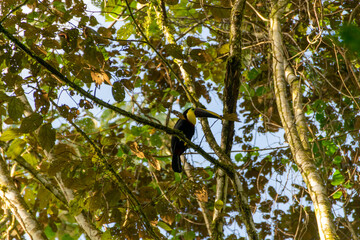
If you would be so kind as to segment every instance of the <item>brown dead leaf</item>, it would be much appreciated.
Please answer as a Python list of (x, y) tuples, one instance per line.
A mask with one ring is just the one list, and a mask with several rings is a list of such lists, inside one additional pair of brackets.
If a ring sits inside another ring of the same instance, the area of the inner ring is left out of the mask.
[(208, 202), (208, 193), (205, 186), (203, 186), (202, 189), (199, 189), (195, 190), (195, 195), (199, 201), (204, 202)]
[(137, 142), (128, 142), (127, 144), (131, 150), (137, 157), (141, 158), (145, 158), (145, 156), (144, 152), (141, 151), (139, 145), (138, 146)]
[(173, 221), (174, 223), (175, 218), (174, 214), (165, 214), (167, 215), (162, 215), (161, 217), (164, 222), (170, 225), (172, 225)]
[(104, 81), (110, 85), (112, 86), (111, 81), (110, 83), (110, 79), (106, 72), (103, 70), (98, 71), (96, 70), (91, 70), (91, 76), (94, 82), (95, 82), (97, 86), (100, 86)]
[(160, 162), (152, 156), (147, 154), (146, 155), (146, 159), (148, 159), (149, 164), (153, 167), (158, 171), (161, 169)]
[(144, 148), (139, 146), (137, 142), (127, 142), (127, 144), (133, 153), (138, 157), (142, 159), (147, 159), (150, 165), (154, 168), (159, 171), (161, 169), (160, 162), (155, 158), (149, 154), (148, 154), (143, 151), (147, 149), (145, 146)]

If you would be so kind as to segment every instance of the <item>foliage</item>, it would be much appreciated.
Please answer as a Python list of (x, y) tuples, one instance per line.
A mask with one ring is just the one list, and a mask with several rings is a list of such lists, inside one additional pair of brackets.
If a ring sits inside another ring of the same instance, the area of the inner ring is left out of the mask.
[[(186, 155), (193, 166), (191, 178), (171, 171), (170, 138), (158, 129), (137, 123), (130, 118), (117, 115), (81, 95), (32, 59), (1, 33), (0, 38), (0, 87), (1, 153), (12, 172), (12, 177), (27, 204), (42, 226), (48, 239), (77, 239), (84, 233), (74, 217), (83, 211), (93, 224), (103, 232), (102, 239), (151, 239), (138, 208), (142, 209), (151, 224), (163, 238), (180, 239), (210, 239), (203, 215), (212, 216), (213, 210), (225, 208), (225, 239), (240, 239), (245, 237), (234, 190), (229, 186), (226, 202), (215, 200), (216, 185), (214, 177), (215, 169), (196, 155)], [(5, 0), (0, 3), (0, 24), (35, 53), (72, 81), (93, 95), (116, 106), (157, 123), (172, 127), (177, 119), (175, 112), (190, 106), (184, 89), (174, 74), (181, 77), (182, 73), (174, 58), (183, 61), (185, 70), (194, 82), (197, 97), (213, 111), (221, 113), (226, 62), (229, 51), (229, 35), (231, 0), (199, 1), (165, 0), (166, 17), (177, 43), (167, 42), (154, 9), (155, 1), (138, 0), (130, 1), (130, 9), (148, 41), (139, 33), (124, 1), (49, 0), (45, 1), (27, 0), (25, 6), (15, 9), (24, 2), (18, 0)], [(359, 83), (360, 51), (359, 45), (360, 19), (356, 1), (298, 1), (289, 2), (282, 23), (283, 35), (289, 60), (302, 83), (304, 111), (309, 129), (311, 152), (326, 185), (332, 204), (342, 207), (334, 211), (339, 236), (346, 240), (360, 234), (358, 184), (360, 109), (359, 105), (360, 87)], [(309, 196), (285, 141), (275, 100), (271, 66), (271, 50), (268, 38), (268, 23), (258, 16), (269, 17), (271, 5), (268, 1), (248, 1), (257, 11), (247, 5), (244, 12), (242, 61), (243, 66), (238, 113), (241, 117), (241, 123), (236, 125), (234, 143), (232, 158), (243, 178), (244, 188), (255, 216), (256, 227), (262, 239), (318, 239), (316, 220)], [(75, 198), (66, 205), (30, 174), (28, 168), (16, 162), (20, 155), (36, 170), (57, 188), (56, 174), (60, 174), (66, 187), (74, 192)], [(22, 238), (26, 234), (1, 200), (0, 234), (16, 239)], [(130, 197), (116, 182), (106, 163), (113, 167), (139, 202), (140, 206), (134, 206)], [(201, 209), (197, 200), (201, 200), (206, 209)], [(48, 151), (55, 155), (54, 159), (48, 158)], [(92, 143), (101, 150), (102, 158)], [(218, 123), (213, 132), (220, 132)], [(195, 142), (201, 142), (200, 133)]]

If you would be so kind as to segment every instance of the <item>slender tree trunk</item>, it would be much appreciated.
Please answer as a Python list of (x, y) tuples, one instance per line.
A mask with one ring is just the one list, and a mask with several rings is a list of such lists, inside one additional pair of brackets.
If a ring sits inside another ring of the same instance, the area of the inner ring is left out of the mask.
[(1, 197), (10, 209), (25, 232), (29, 235), (31, 239), (36, 240), (46, 240), (48, 239), (42, 229), (42, 228), (34, 216), (16, 187), (11, 177), (4, 159), (1, 156), (0, 161), (0, 185), (1, 185), (0, 189)]
[[(231, 12), (230, 25), (230, 49), (229, 56), (227, 60), (227, 66), (224, 84), (224, 90), (223, 99), (224, 105), (223, 114), (236, 113), (237, 102), (239, 95), (240, 80), (241, 72), (241, 28), (245, 3), (247, 1), (241, 0), (235, 1)], [(227, 199), (228, 177), (221, 168), (216, 171), (216, 192), (215, 201), (223, 200), (224, 207), (220, 209), (215, 209), (213, 217), (214, 239), (221, 239), (223, 236), (223, 222), (224, 218), (221, 216), (225, 209)], [(230, 158), (234, 134), (234, 121), (223, 120), (223, 125), (221, 139), (221, 148)], [(219, 159), (223, 161), (224, 159)]]
[[(316, 216), (320, 239), (340, 239), (337, 235), (331, 211), (331, 204), (328, 198), (325, 186), (312, 158), (307, 146), (306, 127), (305, 120), (302, 109), (301, 94), (299, 86), (300, 82), (294, 80), (294, 75), (289, 73), (288, 64), (285, 58), (284, 51), (285, 47), (282, 40), (280, 20), (283, 14), (283, 11), (288, 1), (281, 0), (274, 2), (270, 19), (270, 35), (272, 43), (274, 85), (277, 105), (279, 113), (295, 162), (298, 167), (307, 186), (311, 198), (313, 202)], [(291, 109), (287, 96), (286, 89), (286, 78), (290, 82), (293, 100), (293, 109)]]

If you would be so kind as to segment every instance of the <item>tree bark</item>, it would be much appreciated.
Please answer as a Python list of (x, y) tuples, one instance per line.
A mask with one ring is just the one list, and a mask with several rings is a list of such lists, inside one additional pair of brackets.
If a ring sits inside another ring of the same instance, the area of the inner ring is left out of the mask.
[[(284, 8), (288, 2), (284, 0), (273, 1), (273, 5), (270, 18), (270, 35), (272, 43), (273, 61), (273, 75), (276, 99), (278, 110), (295, 162), (299, 169), (305, 182), (314, 205), (315, 212), (320, 238), (321, 240), (330, 239), (340, 239), (337, 235), (331, 211), (331, 204), (328, 198), (325, 186), (312, 158), (310, 153), (307, 149), (305, 126), (303, 114), (300, 93), (299, 82), (293, 82), (295, 75), (289, 74), (288, 64), (285, 58), (284, 51), (285, 47), (282, 40), (280, 18), (282, 17)], [(293, 108), (291, 111), (290, 103), (288, 102), (286, 90), (286, 75), (290, 83), (292, 83)]]
[[(239, 95), (240, 80), (241, 72), (241, 28), (245, 3), (247, 1), (241, 0), (236, 0), (232, 8), (230, 22), (230, 47), (229, 56), (227, 60), (227, 65), (224, 82), (223, 102), (224, 102), (223, 114), (232, 113), (236, 113), (237, 102)], [(215, 201), (221, 200), (224, 204), (224, 207), (220, 209), (215, 208), (213, 218), (214, 239), (222, 239), (223, 235), (223, 225), (224, 217), (221, 216), (225, 209), (227, 199), (228, 181), (228, 177), (221, 168), (216, 171), (216, 192)], [(234, 134), (234, 121), (223, 120), (223, 123), (221, 139), (221, 148), (224, 152), (224, 153), (230, 157)], [(220, 161), (224, 161), (226, 159), (220, 159)]]
[(48, 239), (42, 229), (42, 228), (34, 216), (16, 187), (11, 177), (4, 159), (1, 156), (0, 161), (0, 189), (1, 197), (10, 209), (25, 232), (29, 235), (31, 239), (38, 240), (46, 240)]

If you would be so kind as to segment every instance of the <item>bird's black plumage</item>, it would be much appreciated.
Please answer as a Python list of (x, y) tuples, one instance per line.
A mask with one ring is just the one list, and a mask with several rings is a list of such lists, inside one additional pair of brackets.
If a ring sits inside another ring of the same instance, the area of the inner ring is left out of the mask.
[[(174, 171), (180, 173), (182, 170), (180, 155), (184, 153), (185, 152), (187, 148), (186, 144), (177, 137), (176, 136), (172, 136), (171, 143), (171, 148), (173, 156), (172, 157), (172, 167)], [(189, 118), (190, 114), (194, 114), (194, 109), (192, 108), (188, 108), (183, 114), (184, 119), (180, 118), (176, 123), (173, 129), (177, 129), (183, 132), (188, 139), (191, 139), (195, 132), (195, 123), (191, 122)]]
[[(215, 118), (219, 119), (223, 119), (223, 117), (213, 112), (200, 108), (189, 108), (183, 112), (183, 117), (178, 120), (173, 128), (179, 130), (183, 132), (190, 141), (195, 132), (196, 117)], [(172, 167), (175, 172), (182, 172), (181, 162), (180, 155), (184, 153), (188, 147), (185, 142), (181, 141), (178, 137), (172, 136), (171, 142), (172, 158)]]

